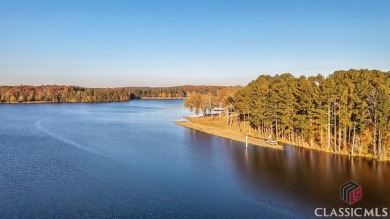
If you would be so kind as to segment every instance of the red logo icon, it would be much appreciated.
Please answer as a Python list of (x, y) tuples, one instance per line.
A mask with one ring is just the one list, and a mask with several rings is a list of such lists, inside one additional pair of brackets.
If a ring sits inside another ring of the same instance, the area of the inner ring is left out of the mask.
[(341, 186), (340, 189), (340, 198), (344, 201), (351, 205), (362, 199), (362, 187), (354, 182), (353, 181), (349, 181)]

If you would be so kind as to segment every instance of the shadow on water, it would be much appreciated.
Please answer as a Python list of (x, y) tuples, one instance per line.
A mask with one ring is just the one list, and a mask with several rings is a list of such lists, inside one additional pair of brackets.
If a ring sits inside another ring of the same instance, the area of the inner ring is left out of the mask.
[[(390, 189), (387, 185), (390, 185), (390, 163), (373, 161), (369, 159), (330, 154), (289, 145), (285, 145), (285, 151), (276, 150), (249, 145), (248, 149), (241, 143), (194, 131), (190, 134), (191, 141), (197, 142), (191, 150), (210, 158), (215, 157), (217, 153), (227, 155), (224, 159), (229, 162), (235, 177), (242, 184), (245, 192), (254, 198), (260, 200), (269, 198), (285, 207), (287, 203), (297, 203), (290, 206), (310, 215), (316, 207), (327, 207), (331, 208), (348, 207), (339, 197), (339, 187), (347, 181), (352, 180), (363, 187), (363, 199), (356, 203), (353, 207), (387, 207), (390, 202)], [(212, 141), (219, 141), (220, 144), (213, 144)]]

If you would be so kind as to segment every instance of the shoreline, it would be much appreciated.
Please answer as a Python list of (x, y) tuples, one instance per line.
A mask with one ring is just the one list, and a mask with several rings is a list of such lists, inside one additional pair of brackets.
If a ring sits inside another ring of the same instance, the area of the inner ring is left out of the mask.
[(327, 153), (333, 155), (339, 155), (348, 157), (353, 158), (361, 158), (370, 159), (371, 161), (390, 162), (390, 158), (388, 157), (384, 157), (380, 159), (376, 158), (372, 155), (368, 154), (359, 154), (358, 152), (353, 155), (344, 151), (338, 152), (333, 151), (332, 149), (330, 150), (317, 146), (309, 147), (311, 146), (303, 145), (298, 145), (295, 143), (290, 142), (283, 139), (282, 140), (277, 141), (290, 146), (292, 146), (302, 148), (309, 150), (313, 150), (315, 151)]
[[(205, 133), (228, 139), (241, 142), (245, 145), (246, 139), (246, 135), (234, 132), (234, 131), (216, 127), (210, 127), (210, 126), (191, 121), (175, 121), (176, 124), (186, 128), (188, 128)], [(280, 145), (271, 145), (266, 143), (263, 139), (255, 138), (253, 137), (248, 135), (248, 144), (275, 149), (282, 150), (284, 150), (284, 146)]]
[(182, 100), (186, 98), (168, 98), (152, 97), (148, 97), (146, 98), (139, 98), (122, 101), (95, 101), (85, 102), (81, 101), (77, 102), (60, 102), (46, 101), (42, 101), (16, 102), (0, 102), (0, 105), (5, 104), (56, 104), (81, 103), (106, 103), (125, 102), (129, 102), (133, 100)]
[(187, 97), (141, 97), (137, 99), (144, 100), (182, 100), (186, 98)]
[[(184, 121), (173, 121), (178, 125), (195, 130), (208, 134), (213, 135), (224, 138), (241, 142), (245, 143), (245, 136), (244, 132), (240, 132), (226, 126), (222, 126), (218, 123), (225, 119), (221, 120), (201, 117), (200, 118), (190, 117), (184, 117), (188, 120)], [(298, 145), (292, 142), (286, 141), (286, 139), (278, 139), (278, 145), (273, 145), (267, 144), (264, 138), (258, 137), (254, 137), (253, 134), (248, 133), (248, 144), (275, 149), (284, 150), (284, 145), (287, 145), (302, 148), (309, 150), (315, 150), (315, 151), (327, 153), (331, 155), (339, 155), (348, 157), (353, 158), (362, 158), (373, 161), (384, 162), (390, 162), (390, 158), (386, 157), (379, 159), (371, 155), (367, 154), (360, 154), (356, 153), (352, 155), (344, 151), (337, 152), (320, 147), (316, 146), (311, 147), (307, 145)]]
[(62, 102), (44, 101), (39, 101), (21, 102), (0, 102), (0, 105), (5, 104), (63, 104), (84, 103), (106, 103), (123, 102), (129, 102), (130, 100), (126, 101), (106, 101), (88, 102)]

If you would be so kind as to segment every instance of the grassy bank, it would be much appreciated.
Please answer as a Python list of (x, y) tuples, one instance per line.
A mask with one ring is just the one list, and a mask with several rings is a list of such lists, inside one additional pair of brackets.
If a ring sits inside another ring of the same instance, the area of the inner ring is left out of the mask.
[[(226, 119), (220, 118), (214, 118), (210, 117), (202, 118), (197, 118), (187, 117), (188, 121), (176, 121), (175, 123), (184, 127), (189, 128), (210, 134), (229, 139), (242, 142), (243, 142), (245, 146), (246, 139), (246, 135), (240, 132), (240, 130), (234, 127), (230, 127), (226, 126)], [(254, 136), (248, 136), (248, 144), (265, 147), (283, 150), (283, 146), (279, 145), (271, 145), (266, 143), (265, 140), (258, 138)]]

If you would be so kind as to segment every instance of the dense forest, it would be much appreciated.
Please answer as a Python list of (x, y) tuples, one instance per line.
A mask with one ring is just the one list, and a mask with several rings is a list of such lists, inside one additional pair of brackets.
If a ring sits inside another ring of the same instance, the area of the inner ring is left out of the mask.
[(85, 88), (77, 86), (61, 86), (57, 85), (37, 86), (30, 86), (23, 85), (19, 86), (0, 86), (0, 103), (37, 102), (101, 102), (124, 101), (129, 101), (130, 99), (153, 98), (184, 98), (193, 93), (205, 94), (206, 93), (216, 94), (218, 90), (225, 88), (221, 86), (197, 86), (189, 85), (173, 87), (163, 87), (159, 88), (143, 87), (111, 88)]
[[(390, 153), (390, 72), (383, 72), (376, 70), (350, 70), (346, 71), (337, 71), (327, 77), (320, 75), (307, 77), (303, 76), (297, 78), (288, 73), (274, 76), (263, 75), (236, 92), (225, 97), (226, 102), (220, 101), (221, 97), (208, 95), (196, 95), (187, 99), (185, 106), (193, 110), (196, 114), (200, 113), (207, 114), (207, 109), (217, 106), (225, 107), (226, 112), (234, 111), (239, 122), (250, 123), (249, 131), (252, 130), (264, 138), (270, 137), (287, 143), (314, 148), (321, 150), (352, 155), (368, 155), (379, 159), (389, 157)], [(231, 113), (227, 113), (227, 125), (232, 125)], [(214, 104), (209, 103), (214, 97)]]
[(300, 145), (307, 144), (311, 147), (316, 145), (329, 151), (338, 152), (347, 152), (353, 155), (357, 153), (371, 154), (375, 157), (380, 158), (389, 154), (390, 140), (390, 125), (388, 125), (390, 118), (390, 72), (383, 72), (375, 70), (351, 70), (347, 71), (337, 71), (325, 78), (321, 75), (313, 76), (308, 78), (303, 76), (296, 78), (290, 74), (277, 75), (273, 77), (269, 76), (260, 76), (234, 95), (234, 109), (247, 117), (251, 124), (257, 131), (265, 136), (272, 135), (277, 139), (283, 138), (293, 143)]
[(224, 86), (209, 86), (201, 85), (197, 86), (193, 85), (183, 85), (185, 86), (165, 87), (129, 87), (132, 97), (137, 99), (140, 98), (184, 98), (190, 96), (190, 94), (194, 93), (201, 94), (207, 94), (209, 93), (213, 95), (216, 95), (218, 90), (219, 90), (226, 87)]

